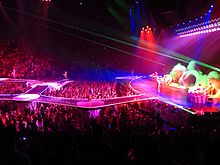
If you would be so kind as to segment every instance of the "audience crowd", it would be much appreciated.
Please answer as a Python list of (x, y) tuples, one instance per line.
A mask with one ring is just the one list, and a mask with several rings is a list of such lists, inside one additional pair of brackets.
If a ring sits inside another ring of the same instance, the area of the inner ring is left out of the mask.
[(29, 84), (28, 86), (26, 82), (6, 82), (2, 81), (4, 82), (0, 82), (0, 94), (18, 94), (23, 93), (30, 89), (30, 88)]
[(92, 99), (98, 99), (111, 98), (116, 97), (116, 95), (115, 86), (113, 82), (103, 82), (99, 83), (90, 81), (82, 80), (76, 80), (73, 82), (69, 83), (60, 89), (58, 90), (49, 89), (45, 92), (45, 96), (46, 95), (57, 97), (74, 98), (76, 99), (81, 98), (88, 98), (89, 95)]
[(64, 86), (59, 89), (48, 88), (43, 94), (46, 95), (55, 97), (59, 97), (72, 98), (77, 99), (82, 98), (99, 99), (113, 98), (117, 97), (126, 96), (130, 96), (136, 94), (130, 86), (129, 88), (129, 82), (125, 81), (102, 81), (102, 82), (83, 80), (73, 80), (75, 81), (71, 82)]
[[(179, 123), (171, 123), (164, 118), (161, 118), (161, 113), (164, 109), (158, 106), (168, 106), (157, 100), (151, 100), (114, 106), (90, 111), (82, 110), (72, 107), (37, 103), (35, 109), (31, 109), (29, 104), (25, 103), (1, 102), (0, 113), (0, 133), (1, 131), (0, 152), (1, 162), (7, 164), (13, 163), (22, 164), (46, 164), (50, 163), (69, 164), (81, 164), (89, 161), (91, 163), (119, 164), (123, 163), (130, 164), (191, 164), (211, 164), (215, 161), (218, 161), (215, 151), (219, 144), (219, 125), (205, 126), (197, 126), (192, 123), (180, 126)], [(165, 110), (174, 113), (175, 107), (171, 106)], [(204, 120), (205, 116), (200, 116), (200, 120)], [(184, 112), (179, 110), (179, 113)], [(212, 116), (212, 119), (216, 117)]]
[[(18, 46), (20, 47), (15, 46), (15, 42), (10, 40), (6, 43), (0, 44), (0, 65), (1, 63), (0, 72), (0, 77), (20, 78), (31, 79), (46, 79), (51, 78), (55, 79), (62, 72), (58, 70), (62, 67), (61, 66), (62, 62), (58, 61), (58, 59), (53, 58), (48, 55), (46, 56), (43, 54), (39, 54), (24, 46)], [(57, 68), (54, 64), (54, 62), (57, 62)]]
[[(93, 110), (85, 110), (72, 107), (56, 105), (36, 103), (5, 101), (0, 101), (0, 160), (1, 164), (20, 164), (24, 165), (53, 164), (79, 164), (88, 163), (117, 164), (130, 164), (134, 165), (143, 164), (153, 164), (158, 165), (162, 164), (177, 165), (197, 165), (218, 164), (219, 162), (217, 150), (220, 144), (219, 137), (220, 126), (218, 113), (214, 114), (206, 114), (199, 116), (190, 114), (171, 105), (169, 105), (158, 100), (145, 101), (119, 105)], [(66, 69), (65, 65), (60, 58), (33, 51), (32, 49), (21, 44), (18, 46), (14, 40), (6, 42), (0, 42), (0, 77), (45, 80), (56, 80), (61, 79), (63, 74)], [(77, 79), (58, 90), (47, 90), (44, 94), (51, 96), (74, 98), (81, 98), (90, 97), (96, 99), (101, 99), (133, 95), (137, 94), (129, 88), (129, 82), (124, 81), (116, 82), (99, 82)], [(24, 92), (30, 88), (24, 83), (1, 82), (0, 87), (0, 94), (15, 94)], [(94, 72), (100, 73), (101, 67)], [(109, 63), (105, 69), (111, 68)], [(82, 51), (87, 54), (90, 51)], [(86, 76), (90, 72), (84, 72)], [(95, 46), (92, 50), (97, 50)], [(91, 55), (97, 51), (92, 51)], [(91, 56), (88, 61), (93, 58)]]

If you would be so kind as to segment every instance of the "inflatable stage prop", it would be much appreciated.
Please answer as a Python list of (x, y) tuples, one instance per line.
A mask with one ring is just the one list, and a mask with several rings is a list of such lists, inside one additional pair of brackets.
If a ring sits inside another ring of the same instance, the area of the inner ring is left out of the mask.
[[(164, 76), (160, 76), (160, 81), (161, 81), (163, 85), (170, 86), (178, 88), (186, 89), (188, 91), (188, 95), (187, 97), (188, 101), (196, 103), (205, 103), (210, 100), (216, 99), (220, 99), (220, 73), (216, 72), (217, 71), (212, 71), (208, 74), (204, 74), (199, 70), (198, 66), (195, 61), (190, 61), (187, 67), (179, 63), (175, 65), (169, 74), (165, 74)], [(154, 73), (149, 76), (154, 77), (158, 76), (156, 71), (155, 73)]]

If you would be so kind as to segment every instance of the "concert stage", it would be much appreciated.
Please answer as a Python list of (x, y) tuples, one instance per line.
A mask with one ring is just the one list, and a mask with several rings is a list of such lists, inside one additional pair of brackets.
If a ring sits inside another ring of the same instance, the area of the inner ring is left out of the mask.
[(187, 90), (170, 86), (163, 85), (161, 86), (161, 90), (159, 93), (157, 89), (157, 84), (156, 80), (149, 77), (145, 77), (145, 78), (136, 79), (131, 82), (131, 86), (142, 93), (145, 93), (147, 96), (152, 97), (158, 97), (158, 99), (169, 104), (172, 104), (182, 109), (187, 111), (194, 112), (197, 114), (210, 113), (215, 113), (220, 111), (220, 100), (216, 98), (212, 99), (210, 98), (205, 101), (207, 102), (203, 104), (195, 103), (188, 101), (187, 96)]
[(161, 89), (158, 93), (157, 86), (157, 82), (155, 78), (149, 77), (145, 77), (130, 76), (126, 77), (122, 77), (119, 79), (130, 80), (130, 87), (136, 91), (137, 95), (127, 96), (114, 98), (102, 99), (94, 99), (90, 101), (81, 98), (77, 99), (57, 97), (48, 96), (42, 95), (43, 92), (48, 86), (55, 87), (57, 86), (62, 87), (71, 82), (70, 80), (66, 80), (57, 82), (50, 82), (52, 83), (44, 82), (35, 82), (35, 80), (15, 80), (17, 81), (11, 79), (7, 80), (3, 80), (3, 82), (8, 81), (16, 82), (18, 81), (31, 82), (34, 84), (32, 88), (24, 93), (20, 94), (0, 94), (0, 100), (24, 101), (29, 102), (37, 102), (53, 104), (57, 104), (76, 107), (84, 109), (98, 109), (104, 107), (110, 106), (132, 102), (135, 102), (147, 100), (157, 99), (168, 104), (175, 106), (180, 109), (184, 110), (192, 114), (200, 115), (204, 113), (214, 113), (220, 111), (220, 100), (216, 98), (211, 100), (211, 98), (207, 99), (205, 104), (191, 103), (187, 98), (188, 93), (187, 89), (174, 87), (165, 85), (161, 85)]

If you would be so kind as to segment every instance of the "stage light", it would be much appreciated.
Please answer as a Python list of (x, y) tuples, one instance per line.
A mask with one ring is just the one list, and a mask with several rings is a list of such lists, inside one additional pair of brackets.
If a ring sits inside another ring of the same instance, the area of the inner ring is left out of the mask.
[[(209, 10), (208, 13), (211, 13), (212, 11), (213, 5), (211, 5)], [(196, 21), (200, 20), (197, 18), (195, 18), (195, 22)], [(203, 17), (204, 16), (200, 16), (200, 19), (202, 19)], [(207, 13), (203, 14), (206, 16), (207, 16)], [(185, 25), (185, 22), (181, 23), (184, 25)], [(178, 26), (179, 26), (179, 24), (175, 25)], [(191, 21), (188, 22), (191, 23)], [(191, 26), (190, 28), (192, 28)], [(186, 30), (185, 28), (184, 30)], [(181, 30), (180, 29), (180, 31), (181, 31)], [(178, 32), (179, 32), (179, 31), (178, 30)]]
[[(219, 31), (218, 28), (220, 28), (220, 22), (218, 17), (217, 19), (215, 19), (201, 23), (194, 25), (179, 29), (174, 30), (179, 34), (177, 35), (180, 35), (182, 37), (190, 36), (195, 35), (207, 33)], [(190, 35), (187, 34), (191, 33), (190, 34)]]

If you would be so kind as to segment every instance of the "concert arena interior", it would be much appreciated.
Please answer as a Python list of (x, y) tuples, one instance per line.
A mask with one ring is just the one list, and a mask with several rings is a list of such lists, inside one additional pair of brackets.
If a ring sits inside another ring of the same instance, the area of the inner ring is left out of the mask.
[(72, 0), (0, 0), (0, 164), (32, 165), (57, 164), (64, 165), (100, 163), (104, 164), (151, 165), (205, 165), (220, 164), (218, 152), (220, 145), (220, 23), (220, 0)]

